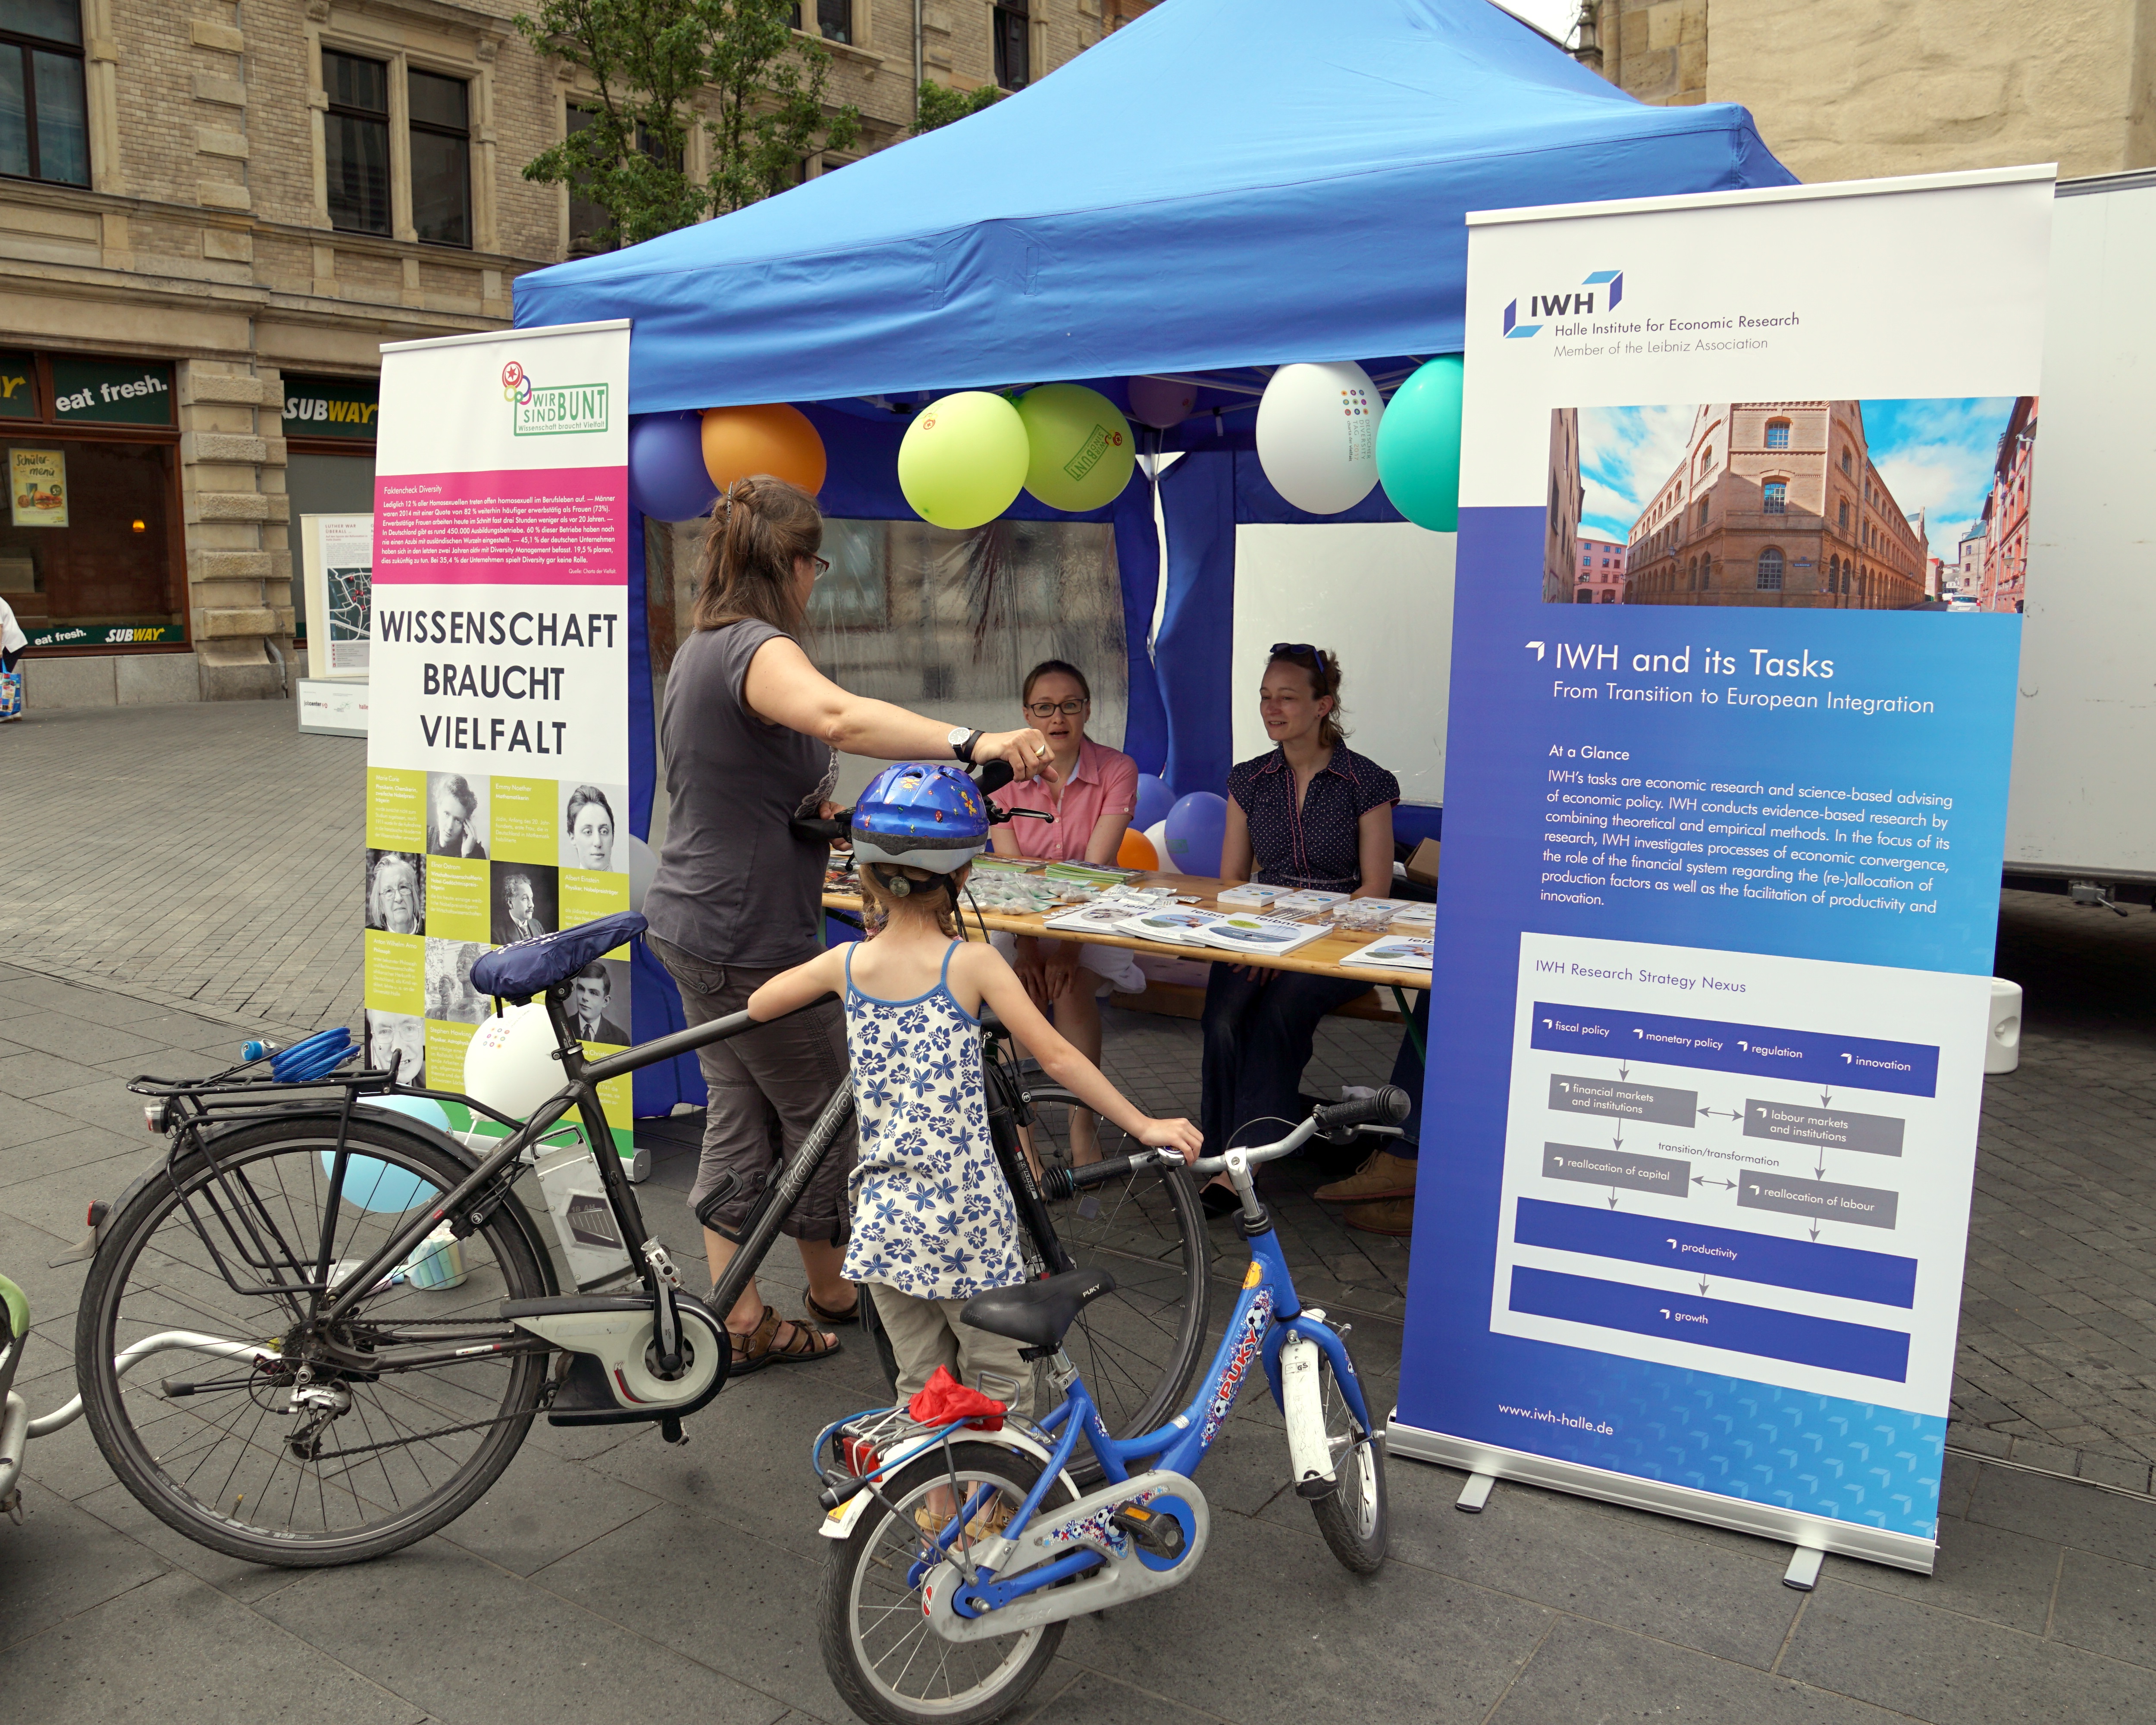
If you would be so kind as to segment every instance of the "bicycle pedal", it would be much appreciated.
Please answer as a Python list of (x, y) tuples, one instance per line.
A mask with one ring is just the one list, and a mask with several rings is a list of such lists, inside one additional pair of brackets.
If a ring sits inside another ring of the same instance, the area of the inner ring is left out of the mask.
[(1116, 1510), (1110, 1517), (1111, 1524), (1127, 1533), (1137, 1546), (1158, 1558), (1172, 1560), (1181, 1553), (1186, 1543), (1183, 1527), (1172, 1517), (1132, 1506)]

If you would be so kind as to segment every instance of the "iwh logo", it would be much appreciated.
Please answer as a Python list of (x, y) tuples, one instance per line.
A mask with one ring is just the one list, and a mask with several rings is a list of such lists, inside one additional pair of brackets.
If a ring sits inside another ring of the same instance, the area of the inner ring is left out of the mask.
[[(1598, 314), (1598, 294), (1594, 290), (1607, 285), (1608, 291), (1599, 311), (1614, 311), (1623, 298), (1624, 276), (1622, 270), (1598, 270), (1585, 278), (1579, 290), (1529, 295), (1528, 317), (1538, 320), (1566, 316), (1592, 316)], [(1521, 323), (1517, 298), (1506, 306), (1503, 315), (1503, 333), (1507, 339), (1533, 337), (1544, 327), (1541, 321)]]

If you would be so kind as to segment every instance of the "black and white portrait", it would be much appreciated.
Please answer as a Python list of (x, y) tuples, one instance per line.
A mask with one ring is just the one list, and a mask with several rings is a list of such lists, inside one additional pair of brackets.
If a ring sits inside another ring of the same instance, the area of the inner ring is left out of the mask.
[(557, 870), (551, 865), (495, 863), (490, 864), (492, 894), (491, 935), (495, 945), (506, 945), (553, 932), (558, 925)]
[(370, 1008), (365, 1009), (365, 1063), (370, 1070), (389, 1070), (393, 1058), (396, 1081), (406, 1086), (423, 1086), (425, 1075), (425, 1029), (423, 1017)]
[(626, 839), (621, 820), (627, 809), (626, 787), (566, 780), (561, 781), (560, 864), (564, 867), (602, 871), (620, 871), (626, 867)]
[(488, 856), (486, 840), (488, 830), (487, 781), (484, 774), (475, 779), (462, 773), (429, 772), (428, 778), (429, 815), (427, 847), (428, 854), (483, 860)]
[(478, 1024), (487, 1016), (489, 1002), (473, 988), (470, 968), (487, 948), (477, 942), (429, 939), (426, 952), (426, 1017), (437, 1020)]
[(424, 859), (413, 853), (370, 849), (366, 852), (366, 924), (368, 928), (416, 936), (423, 932), (424, 916)]
[(573, 1032), (581, 1040), (622, 1046), (629, 1045), (629, 965), (623, 960), (600, 959), (588, 965), (571, 981), (567, 1011)]

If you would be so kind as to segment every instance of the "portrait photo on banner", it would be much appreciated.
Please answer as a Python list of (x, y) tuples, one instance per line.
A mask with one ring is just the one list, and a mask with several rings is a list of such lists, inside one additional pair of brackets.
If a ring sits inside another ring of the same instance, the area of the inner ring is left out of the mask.
[(365, 1034), (364, 1063), (371, 1070), (388, 1070), (393, 1056), (398, 1082), (413, 1086), (424, 1085), (426, 1063), (425, 1019), (419, 1014), (402, 1013), (369, 1007), (364, 1009)]
[(429, 772), (427, 775), (428, 788), (427, 850), (429, 854), (484, 860), (488, 857), (489, 812), (487, 777), (447, 772)]
[(402, 935), (421, 934), (425, 914), (424, 879), (425, 859), (416, 853), (369, 848), (366, 853), (366, 927)]
[(471, 982), (471, 968), (488, 948), (480, 942), (429, 937), (426, 943), (425, 968), (426, 1018), (435, 1020), (478, 1024), (486, 1017), (489, 1009), (487, 999), (477, 993)]
[(562, 867), (603, 872), (624, 871), (626, 866), (621, 817), (628, 807), (627, 786), (563, 778), (557, 783), (561, 810), (557, 828), (560, 846), (559, 864)]
[(491, 937), (495, 945), (505, 945), (555, 932), (559, 927), (557, 870), (552, 865), (496, 862), (490, 864), (492, 893)]
[(2018, 612), (2021, 608), (2037, 398), (1746, 402), (1555, 408), (1552, 413), (1542, 596), (1548, 603), (1682, 605), (1751, 608)]
[(628, 1046), (632, 1040), (628, 1029), (629, 990), (629, 965), (625, 960), (599, 959), (588, 965), (571, 980), (566, 1012), (574, 1034), (583, 1041), (615, 1046)]

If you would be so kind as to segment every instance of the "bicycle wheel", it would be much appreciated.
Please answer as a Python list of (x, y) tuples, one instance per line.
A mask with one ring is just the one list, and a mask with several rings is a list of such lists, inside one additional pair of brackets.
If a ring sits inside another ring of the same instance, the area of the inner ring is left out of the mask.
[[(328, 1334), (312, 1331), (313, 1296), (292, 1289), (313, 1279), (326, 1226), (333, 1263), (357, 1270), (418, 1207), (431, 1204), (470, 1172), (452, 1152), (361, 1116), (351, 1121), (343, 1189), (329, 1191), (338, 1130), (334, 1116), (242, 1126), (180, 1159), (173, 1179), (149, 1182), (111, 1222), (85, 1284), (75, 1332), (79, 1383), (95, 1441), (121, 1480), (150, 1512), (195, 1542), (242, 1559), (288, 1567), (334, 1565), (373, 1558), (418, 1540), (449, 1522), (489, 1489), (521, 1445), (545, 1389), (547, 1348), (494, 1316), (498, 1301), (546, 1293), (541, 1263), (506, 1203), (456, 1244), (463, 1280), (429, 1288), (383, 1281)], [(132, 1343), (176, 1329), (248, 1346), (250, 1354), (226, 1359), (172, 1351), (122, 1377), (115, 1358)], [(398, 1361), (416, 1348), (467, 1350), (465, 1357), (429, 1366)]]
[(1389, 1513), (1384, 1470), (1384, 1436), (1364, 1427), (1353, 1415), (1341, 1389), (1328, 1354), (1318, 1354), (1320, 1405), (1338, 1484), (1332, 1494), (1312, 1502), (1312, 1510), (1325, 1542), (1342, 1564), (1358, 1574), (1373, 1574), (1382, 1567), (1389, 1548)]
[[(1046, 1206), (1057, 1240), (1075, 1266), (1109, 1270), (1116, 1282), (1116, 1294), (1087, 1307), (1066, 1337), (1065, 1348), (1081, 1373), (1111, 1436), (1127, 1438), (1158, 1427), (1180, 1407), (1202, 1363), (1210, 1302), (1209, 1240), (1195, 1185), (1187, 1172), (1155, 1169), (1090, 1189)], [(1026, 1085), (1035, 1115), (1032, 1141), (1045, 1167), (1070, 1167), (1067, 1108), (1085, 1106), (1067, 1090), (1045, 1084)], [(1027, 1241), (1029, 1270), (1050, 1262), (1046, 1242)], [(1083, 1483), (1096, 1466), (1088, 1459), (1072, 1471)], [(1123, 1154), (1137, 1147), (1102, 1144), (1104, 1158)]]
[[(939, 1449), (897, 1472), (828, 1559), (819, 1610), (822, 1650), (830, 1681), (859, 1717), (879, 1725), (987, 1725), (1019, 1705), (1051, 1660), (1063, 1636), (1064, 1623), (1038, 1626), (979, 1642), (947, 1643), (932, 1628), (912, 1571), (926, 1568), (930, 1551), (914, 1512), (928, 1507), (932, 1492), (957, 1491), (972, 1509), (968, 1527), (986, 1529), (1018, 1507), (1040, 1476), (1040, 1464), (1029, 1456), (988, 1442), (952, 1444), (947, 1461)], [(1073, 1501), (1066, 1486), (1052, 1484), (1041, 1507), (1045, 1511)], [(952, 1510), (939, 1499), (937, 1507), (947, 1520)]]

